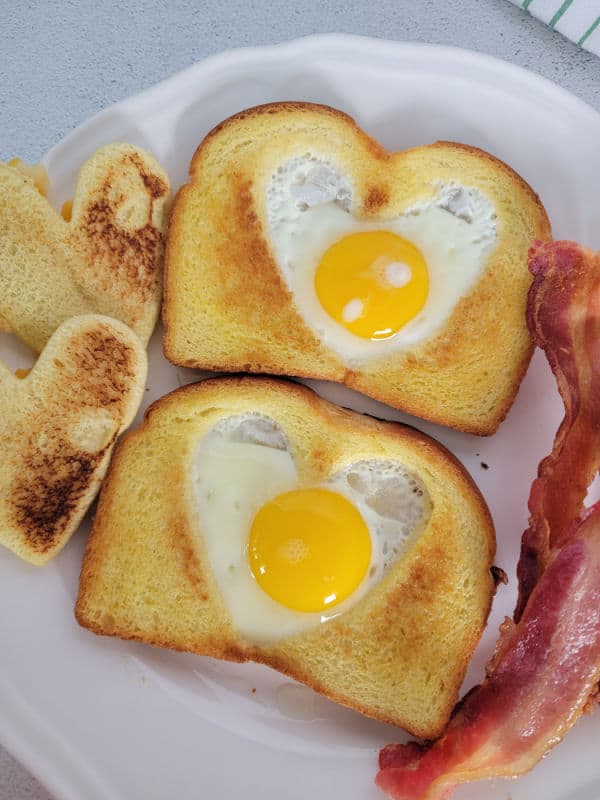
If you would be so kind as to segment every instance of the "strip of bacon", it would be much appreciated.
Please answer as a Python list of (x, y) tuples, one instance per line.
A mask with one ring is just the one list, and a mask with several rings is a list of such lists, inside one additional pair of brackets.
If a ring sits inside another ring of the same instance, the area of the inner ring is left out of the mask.
[(528, 322), (536, 343), (545, 350), (565, 405), (565, 417), (559, 429), (551, 455), (542, 462), (530, 493), (530, 527), (524, 534), (519, 568), (520, 594), (514, 622), (506, 619), (484, 682), (469, 693), (458, 706), (442, 738), (430, 745), (390, 745), (381, 751), (377, 784), (395, 800), (447, 800), (460, 783), (488, 777), (518, 775), (530, 769), (551, 747), (558, 743), (586, 707), (600, 680), (600, 502), (587, 512), (582, 509), (588, 486), (600, 464), (600, 258), (569, 242), (536, 243), (529, 257), (534, 279), (528, 300)]
[(528, 301), (528, 325), (536, 344), (544, 350), (556, 379), (565, 408), (565, 416), (556, 436), (552, 452), (539, 466), (537, 479), (533, 483), (529, 497), (530, 526), (523, 536), (520, 559), (517, 570), (519, 581), (519, 598), (515, 614), (516, 621), (521, 615), (530, 593), (546, 567), (552, 550), (566, 540), (579, 517), (588, 487), (600, 467), (600, 257), (571, 242), (538, 243), (532, 249), (529, 262), (534, 278)]
[(377, 784), (396, 800), (446, 800), (459, 783), (494, 776), (513, 776), (529, 770), (552, 745), (558, 742), (581, 713), (600, 676), (600, 508), (599, 504), (573, 537), (558, 551), (533, 591), (519, 623), (505, 621), (488, 676), (484, 683), (468, 694), (456, 712), (443, 736), (430, 748), (390, 745), (381, 752)]

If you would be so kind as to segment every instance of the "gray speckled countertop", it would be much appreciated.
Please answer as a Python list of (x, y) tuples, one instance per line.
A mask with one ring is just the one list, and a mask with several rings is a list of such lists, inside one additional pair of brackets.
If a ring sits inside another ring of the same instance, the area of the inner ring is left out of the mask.
[[(340, 0), (315, 0), (297, 4), (275, 0), (208, 0), (196, 3), (189, 0), (132, 0), (121, 4), (115, 0), (27, 2), (0, 1), (4, 37), (0, 57), (0, 160), (16, 155), (33, 162), (73, 128), (95, 112), (166, 77), (212, 53), (238, 46), (269, 44), (312, 33), (345, 32), (392, 39), (453, 45), (481, 51), (528, 68), (558, 83), (600, 110), (600, 59), (584, 51), (503, 0), (380, 0), (378, 4)], [(0, 800), (50, 800), (47, 792), (0, 746)]]

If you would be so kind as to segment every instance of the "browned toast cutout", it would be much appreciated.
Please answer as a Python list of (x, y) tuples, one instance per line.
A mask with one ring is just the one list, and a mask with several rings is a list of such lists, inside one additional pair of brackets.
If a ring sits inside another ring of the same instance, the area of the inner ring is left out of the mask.
[(98, 149), (81, 167), (69, 222), (47, 201), (27, 172), (18, 166), (0, 164), (0, 330), (10, 330), (39, 353), (53, 333), (63, 321), (75, 315), (98, 313), (119, 319), (131, 327), (145, 343), (150, 337), (159, 311), (162, 286), (162, 265), (170, 190), (168, 176), (151, 155), (131, 145), (113, 144)]
[(57, 554), (73, 533), (97, 493), (117, 437), (133, 420), (142, 398), (147, 370), (146, 353), (138, 337), (122, 323), (106, 317), (91, 315), (73, 318), (62, 324), (50, 339), (32, 370), (23, 378), (17, 377), (0, 361), (0, 414), (2, 418), (0, 474), (0, 542), (31, 563), (44, 564)]

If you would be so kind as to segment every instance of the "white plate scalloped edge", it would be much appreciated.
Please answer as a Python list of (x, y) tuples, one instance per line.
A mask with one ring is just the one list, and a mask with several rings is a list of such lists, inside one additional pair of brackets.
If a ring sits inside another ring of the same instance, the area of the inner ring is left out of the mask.
[[(0, 552), (0, 628), (3, 632), (3, 657), (0, 672), (0, 739), (61, 800), (120, 800), (207, 796), (220, 800), (238, 793), (266, 800), (342, 796), (347, 800), (374, 800), (381, 795), (373, 785), (378, 746), (402, 734), (326, 701), (269, 670), (251, 665), (233, 665), (96, 637), (77, 627), (72, 611), (85, 535), (82, 531), (50, 566), (41, 571), (22, 563), (6, 551)], [(96, 115), (60, 142), (44, 159), (52, 180), (51, 198), (58, 203), (71, 195), (79, 164), (99, 145), (112, 140), (131, 141), (152, 150), (169, 171), (175, 186), (185, 180), (188, 161), (205, 132), (227, 115), (256, 103), (287, 99), (322, 101), (345, 110), (386, 146), (395, 150), (437, 139), (456, 139), (482, 147), (507, 161), (537, 189), (549, 212), (557, 238), (574, 238), (600, 249), (600, 232), (594, 210), (600, 165), (600, 115), (564, 90), (524, 70), (480, 54), (432, 45), (403, 44), (343, 35), (323, 35), (273, 46), (236, 50), (211, 57), (161, 83)], [(526, 498), (539, 459), (548, 452), (561, 414), (561, 406), (544, 358), (537, 353), (511, 413), (496, 436), (486, 439), (466, 436), (413, 419), (333, 384), (313, 384), (321, 394), (358, 410), (408, 421), (438, 438), (465, 462), (490, 504), (498, 532), (498, 563), (510, 572), (511, 586), (499, 590), (489, 624), (464, 685), (476, 683), (493, 646), (499, 621), (513, 608), (515, 588), (514, 570), (520, 536), (527, 519)], [(530, 774), (514, 782), (498, 781), (461, 788), (455, 799), (524, 800), (543, 794), (545, 800), (598, 800), (600, 785), (595, 746), (600, 730), (598, 715), (582, 719), (560, 747)], [(161, 357), (159, 333), (151, 343), (151, 369), (145, 405), (176, 386), (195, 379), (197, 373), (172, 367)], [(5, 335), (0, 338), (0, 355), (14, 367), (27, 362), (26, 351)]]

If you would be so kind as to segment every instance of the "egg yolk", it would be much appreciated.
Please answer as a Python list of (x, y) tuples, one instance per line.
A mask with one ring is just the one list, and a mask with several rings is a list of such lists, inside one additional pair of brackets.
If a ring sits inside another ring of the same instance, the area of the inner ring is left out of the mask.
[(371, 541), (368, 528), (357, 508), (342, 495), (324, 488), (304, 488), (280, 494), (262, 507), (253, 520), (249, 540), (248, 551), (251, 570), (260, 587), (277, 602), (294, 611), (315, 612), (328, 609), (351, 595), (365, 576), (371, 560)]
[(363, 338), (376, 340), (390, 338), (418, 314), (427, 299), (429, 284), (427, 265), (419, 249), (399, 235), (383, 230), (352, 233), (331, 245), (322, 257), (315, 274), (315, 289), (320, 302), (329, 315), (352, 333)]

